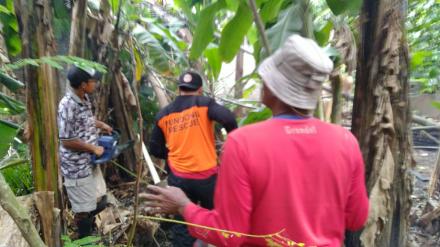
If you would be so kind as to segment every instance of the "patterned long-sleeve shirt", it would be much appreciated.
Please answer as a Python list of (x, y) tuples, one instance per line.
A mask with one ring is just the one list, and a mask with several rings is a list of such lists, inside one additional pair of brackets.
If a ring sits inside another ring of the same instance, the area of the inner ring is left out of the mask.
[[(86, 95), (85, 99), (82, 100), (72, 92), (68, 92), (62, 99), (59, 104), (58, 113), (58, 120), (59, 136), (60, 140), (66, 140), (79, 139), (87, 143), (96, 145), (98, 132), (97, 131), (95, 118), (92, 112), (91, 103)], [(60, 152), (61, 169), (62, 175), (70, 179), (75, 179), (87, 177), (91, 174), (91, 153), (87, 152), (74, 151), (66, 148), (60, 143), (59, 154)]]

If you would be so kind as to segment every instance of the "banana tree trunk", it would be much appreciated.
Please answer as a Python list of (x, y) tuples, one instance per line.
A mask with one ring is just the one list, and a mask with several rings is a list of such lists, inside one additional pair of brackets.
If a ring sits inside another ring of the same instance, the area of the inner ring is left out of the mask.
[(84, 57), (85, 44), (86, 24), (86, 20), (87, 0), (75, 0), (74, 3), (72, 13), (72, 17), (70, 37), (69, 46), (69, 55), (73, 56)]
[(367, 187), (370, 199), (370, 210), (368, 222), (361, 233), (349, 234), (345, 246), (407, 246), (408, 219), (411, 203), (409, 198), (412, 190), (411, 180), (407, 173), (407, 169), (411, 166), (411, 157), (409, 137), (409, 132), (410, 113), (408, 93), (408, 50), (404, 33), (404, 0), (365, 0), (360, 20), (363, 20), (361, 28), (362, 33), (359, 51), (353, 117), (352, 130), (359, 140), (366, 166)]
[[(59, 179), (58, 154), (58, 131), (56, 121), (56, 96), (58, 81), (58, 76), (55, 69), (46, 64), (37, 67), (27, 66), (24, 70), (24, 80), (27, 84), (26, 90), (29, 132), (30, 132), (30, 140), (29, 145), (30, 149), (35, 190), (38, 191), (53, 191), (55, 199), (55, 206), (61, 209), (62, 205), (61, 180)], [(49, 1), (17, 0), (14, 3), (20, 25), (20, 32), (23, 45), (23, 57), (28, 58), (36, 58), (55, 55), (55, 48), (56, 46), (51, 23), (52, 19), (52, 9)], [(51, 246), (51, 236), (45, 235), (45, 242)], [(43, 224), (43, 228), (53, 227), (45, 224), (46, 220), (42, 219)], [(60, 236), (53, 236), (59, 242)], [(44, 233), (48, 232), (45, 228)]]
[[(106, 121), (109, 113), (108, 110), (110, 104), (113, 108), (114, 122), (114, 127), (121, 131), (121, 142), (125, 142), (128, 140), (136, 140), (134, 116), (132, 113), (135, 108), (136, 104), (134, 97), (129, 84), (125, 76), (122, 72), (119, 57), (118, 59), (121, 44), (119, 38), (119, 33), (117, 28), (112, 23), (114, 18), (111, 13), (111, 7), (108, 1), (102, 1), (100, 5), (100, 14), (99, 19), (88, 18), (88, 22), (96, 21), (97, 28), (90, 30), (89, 36), (93, 37), (89, 44), (93, 48), (91, 51), (96, 61), (107, 66), (108, 72), (103, 79), (103, 83), (99, 88), (95, 96), (96, 115), (98, 119)], [(136, 171), (136, 166), (137, 160), (140, 160), (140, 155), (134, 149), (125, 150), (122, 154), (122, 160), (124, 165), (131, 171)], [(140, 145), (138, 141), (135, 145)]]
[(341, 123), (342, 101), (343, 101), (342, 96), (342, 84), (341, 75), (338, 71), (337, 74), (330, 77), (330, 79), (332, 87), (332, 105), (331, 114), (330, 118), (332, 123), (339, 124)]

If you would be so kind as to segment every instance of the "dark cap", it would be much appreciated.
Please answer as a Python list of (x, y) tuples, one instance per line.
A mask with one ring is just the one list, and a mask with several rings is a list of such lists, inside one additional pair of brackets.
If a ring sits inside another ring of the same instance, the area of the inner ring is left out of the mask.
[(203, 86), (203, 81), (201, 77), (198, 73), (190, 71), (187, 71), (180, 75), (178, 84), (179, 88), (191, 90), (196, 90)]
[(93, 68), (89, 68), (85, 69), (86, 68), (80, 68), (74, 65), (69, 70), (67, 76), (68, 80), (69, 80), (72, 87), (77, 88), (82, 82), (86, 82), (91, 79), (100, 80), (102, 76), (102, 74), (94, 69)]

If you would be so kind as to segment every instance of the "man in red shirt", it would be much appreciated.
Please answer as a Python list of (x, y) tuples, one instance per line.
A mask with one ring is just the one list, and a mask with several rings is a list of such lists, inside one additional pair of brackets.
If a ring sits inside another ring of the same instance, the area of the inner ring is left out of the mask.
[(321, 86), (333, 68), (332, 62), (314, 41), (293, 34), (277, 52), (262, 62), (257, 71), (264, 82), (262, 102), (272, 110), (273, 118), (263, 122), (243, 127), (230, 133), (224, 147), (214, 199), (214, 209), (208, 210), (190, 202), (180, 190), (174, 187), (161, 188), (154, 186), (148, 187), (152, 193), (142, 195), (157, 212), (173, 213), (180, 212), (187, 222), (223, 230), (223, 232), (199, 227), (190, 227), (190, 232), (193, 236), (218, 246), (264, 246), (276, 243), (283, 246), (291, 246), (297, 243), (302, 243), (306, 246), (331, 246), (338, 247), (342, 245), (345, 230), (358, 230), (365, 224), (368, 213), (368, 199), (364, 179), (364, 166), (357, 140), (350, 132), (339, 126), (326, 123), (312, 117), (312, 113), (317, 103), (321, 90)]

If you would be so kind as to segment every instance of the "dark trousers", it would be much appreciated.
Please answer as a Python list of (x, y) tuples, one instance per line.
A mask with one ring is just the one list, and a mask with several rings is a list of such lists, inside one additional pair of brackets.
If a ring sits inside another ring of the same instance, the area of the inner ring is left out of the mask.
[[(205, 208), (209, 209), (213, 209), (213, 198), (217, 175), (214, 175), (206, 179), (188, 179), (179, 177), (170, 172), (168, 178), (168, 185), (178, 187), (182, 189), (191, 201)], [(186, 225), (176, 224), (171, 227), (171, 231), (173, 235), (172, 243), (174, 247), (192, 247), (196, 239), (191, 236), (188, 231)], [(179, 215), (175, 218), (178, 220), (183, 220), (182, 216)]]

